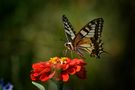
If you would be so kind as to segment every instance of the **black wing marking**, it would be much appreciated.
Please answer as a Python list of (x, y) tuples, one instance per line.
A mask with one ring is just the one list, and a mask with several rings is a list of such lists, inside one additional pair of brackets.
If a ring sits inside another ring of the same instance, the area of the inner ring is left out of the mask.
[[(103, 19), (102, 18), (98, 18), (96, 19), (95, 19), (91, 21), (87, 24), (79, 31), (74, 40), (74, 42), (75, 42), (78, 43), (79, 41), (75, 39), (79, 39), (80, 40), (84, 38), (85, 37), (93, 38), (91, 37), (93, 37), (96, 42), (101, 36), (103, 24)], [(76, 41), (77, 41), (78, 42), (76, 42)]]
[(72, 42), (76, 35), (75, 34), (75, 30), (74, 32), (73, 28), (71, 24), (65, 15), (63, 15), (62, 19), (63, 21), (65, 32), (66, 37), (68, 41), (68, 42)]

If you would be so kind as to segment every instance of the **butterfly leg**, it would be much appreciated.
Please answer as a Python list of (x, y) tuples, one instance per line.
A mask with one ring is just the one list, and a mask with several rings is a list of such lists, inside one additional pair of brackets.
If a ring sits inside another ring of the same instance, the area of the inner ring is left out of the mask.
[(73, 59), (73, 53), (74, 52), (70, 51), (70, 54)]
[(68, 52), (70, 51), (70, 56), (73, 57), (73, 52), (69, 50), (67, 49), (65, 49), (63, 53), (64, 56), (67, 56)]
[(67, 49), (65, 49), (63, 53), (64, 56), (66, 56), (69, 50)]

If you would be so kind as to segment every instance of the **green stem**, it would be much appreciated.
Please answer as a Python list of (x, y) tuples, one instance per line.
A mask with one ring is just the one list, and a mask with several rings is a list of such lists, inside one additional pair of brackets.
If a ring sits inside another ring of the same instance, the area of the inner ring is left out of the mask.
[(62, 81), (58, 81), (57, 84), (57, 86), (58, 90), (63, 90), (63, 82)]

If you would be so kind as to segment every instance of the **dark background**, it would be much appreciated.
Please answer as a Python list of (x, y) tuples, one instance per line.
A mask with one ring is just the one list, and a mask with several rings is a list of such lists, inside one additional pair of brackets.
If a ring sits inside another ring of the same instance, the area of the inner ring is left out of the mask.
[[(111, 54), (102, 54), (101, 59), (91, 58), (86, 55), (87, 69), (87, 80), (81, 80), (73, 76), (71, 78), (69, 82), (64, 85), (65, 90), (111, 90), (109, 89), (118, 90), (131, 90), (135, 89), (135, 53), (134, 55), (135, 47), (135, 33), (134, 29), (135, 25), (135, 0), (0, 0), (0, 78), (4, 78), (6, 82), (11, 82), (14, 86), (14, 90), (39, 90), (31, 84), (30, 75), (31, 68), (31, 64), (39, 61), (43, 61), (47, 60), (52, 57), (57, 56), (61, 57), (64, 49), (64, 44), (66, 40), (64, 35), (64, 31), (63, 24), (61, 18), (64, 13), (69, 19), (73, 26), (76, 31), (79, 31), (86, 23), (95, 18), (101, 17), (104, 18), (104, 27), (102, 35), (102, 39), (104, 43), (104, 49)], [(56, 90), (55, 84), (50, 81), (46, 85), (49, 90)]]

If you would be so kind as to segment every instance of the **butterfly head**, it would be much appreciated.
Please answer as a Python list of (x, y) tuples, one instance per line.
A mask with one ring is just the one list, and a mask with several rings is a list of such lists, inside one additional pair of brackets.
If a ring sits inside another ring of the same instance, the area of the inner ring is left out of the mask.
[(66, 42), (64, 45), (67, 49), (72, 50), (74, 50), (73, 46), (71, 42)]

